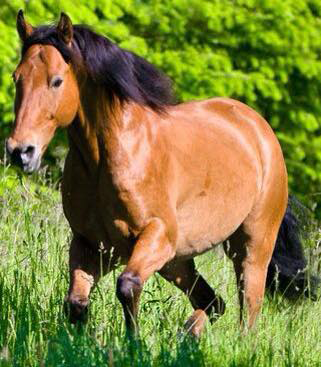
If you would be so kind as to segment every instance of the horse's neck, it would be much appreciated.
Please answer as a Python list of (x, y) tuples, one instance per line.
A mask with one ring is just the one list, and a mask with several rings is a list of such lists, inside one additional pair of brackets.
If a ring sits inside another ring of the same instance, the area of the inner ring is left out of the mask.
[(76, 118), (70, 126), (68, 131), (70, 148), (74, 150), (74, 154), (79, 154), (88, 171), (95, 172), (99, 166), (102, 160), (108, 159), (115, 151), (119, 142), (121, 133), (127, 128), (130, 123), (129, 113), (125, 106), (122, 106), (119, 101), (113, 101), (112, 107), (107, 98), (103, 95), (96, 95), (92, 89), (92, 92), (82, 98)]
[(98, 138), (94, 130), (90, 128), (88, 122), (83, 120), (78, 113), (75, 119), (68, 129), (69, 146), (73, 153), (81, 156), (81, 160), (86, 167), (87, 171), (92, 171), (98, 166), (100, 159), (98, 140)]

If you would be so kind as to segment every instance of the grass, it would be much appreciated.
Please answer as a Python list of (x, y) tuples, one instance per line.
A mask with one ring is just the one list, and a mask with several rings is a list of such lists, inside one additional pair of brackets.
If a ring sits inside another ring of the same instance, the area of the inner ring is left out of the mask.
[[(70, 237), (70, 232), (63, 215), (59, 193), (40, 184), (34, 184), (30, 179), (24, 178), (19, 181), (16, 175), (4, 168), (0, 173), (0, 366), (185, 366), (321, 366), (321, 302), (302, 301), (295, 303), (289, 303), (280, 297), (266, 298), (261, 316), (255, 331), (245, 336), (240, 333), (238, 326), (238, 311), (234, 276), (230, 262), (219, 252), (211, 252), (197, 258), (198, 268), (212, 286), (216, 288), (227, 302), (227, 312), (215, 325), (209, 325), (200, 341), (196, 342), (187, 337), (182, 330), (182, 326), (193, 310), (182, 293), (157, 275), (148, 282), (142, 295), (140, 317), (141, 340), (132, 341), (126, 340), (123, 318), (120, 305), (115, 296), (115, 280), (121, 269), (105, 277), (93, 293), (88, 324), (82, 329), (69, 325), (64, 316), (62, 306), (67, 287), (67, 255)], [(321, 232), (315, 231), (311, 245), (315, 247), (320, 244)], [(320, 265), (316, 262), (311, 264), (316, 268)]]

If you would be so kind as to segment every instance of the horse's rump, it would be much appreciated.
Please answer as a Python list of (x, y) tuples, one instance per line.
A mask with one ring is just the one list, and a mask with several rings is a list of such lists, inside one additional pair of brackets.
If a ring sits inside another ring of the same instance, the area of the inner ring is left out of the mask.
[(269, 185), (281, 176), (286, 174), (284, 164), (276, 165), (273, 173), (271, 169), (272, 160), (283, 160), (282, 153), (276, 138), (265, 120), (248, 107), (236, 101), (228, 99), (217, 98), (209, 100), (188, 103), (169, 108), (168, 115), (158, 122), (166, 143), (165, 148), (173, 166), (170, 172), (175, 174), (167, 178), (168, 190), (176, 193), (174, 198), (178, 225), (177, 256), (197, 254), (205, 251), (229, 237), (242, 223), (256, 204), (264, 185), (264, 174), (272, 173), (272, 177), (268, 178)]

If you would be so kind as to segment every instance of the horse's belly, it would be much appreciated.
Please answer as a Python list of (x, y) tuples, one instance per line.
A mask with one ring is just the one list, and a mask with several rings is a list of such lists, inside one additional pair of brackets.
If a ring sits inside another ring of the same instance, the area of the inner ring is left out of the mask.
[(253, 194), (247, 198), (241, 197), (237, 200), (231, 198), (230, 200), (225, 197), (216, 197), (214, 195), (197, 198), (188, 202), (177, 211), (178, 231), (177, 246), (176, 257), (193, 257), (206, 251), (225, 240), (240, 226), (249, 213), (253, 205)]

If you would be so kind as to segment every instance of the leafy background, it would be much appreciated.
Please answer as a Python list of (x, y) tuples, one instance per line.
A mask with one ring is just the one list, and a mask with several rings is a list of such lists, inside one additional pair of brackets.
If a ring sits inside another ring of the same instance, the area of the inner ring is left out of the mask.
[[(24, 9), (27, 19), (34, 25), (57, 21), (61, 9), (69, 14), (74, 23), (82, 23), (90, 25), (97, 31), (109, 37), (123, 47), (132, 50), (157, 65), (173, 79), (178, 100), (200, 99), (215, 96), (229, 96), (243, 101), (258, 111), (270, 122), (280, 141), (286, 158), (291, 191), (295, 193), (321, 217), (321, 102), (320, 98), (321, 76), (321, 0), (136, 0), (78, 0), (76, 4), (74, 0), (2, 0), (0, 7), (0, 138), (2, 144), (10, 129), (13, 118), (13, 99), (14, 91), (11, 75), (19, 59), (19, 44), (15, 28), (15, 19), (18, 9)], [(54, 167), (63, 160), (64, 150), (57, 148), (66, 145), (65, 135), (59, 132), (47, 154), (47, 165)]]
[[(20, 176), (4, 165), (0, 167), (0, 366), (203, 366), (319, 366), (321, 358), (320, 334), (321, 325), (317, 316), (321, 314), (321, 302), (303, 302), (287, 303), (280, 297), (266, 298), (257, 331), (245, 337), (239, 333), (235, 282), (231, 263), (217, 251), (196, 259), (198, 269), (227, 302), (227, 313), (213, 326), (209, 325), (200, 343), (194, 343), (182, 333), (182, 325), (192, 311), (186, 297), (156, 275), (148, 282), (142, 294), (140, 322), (142, 341), (131, 343), (124, 338), (124, 324), (120, 305), (115, 296), (115, 281), (120, 270), (105, 277), (93, 293), (89, 322), (84, 331), (70, 326), (63, 315), (63, 301), (67, 286), (67, 256), (69, 244), (68, 226), (63, 217), (60, 196), (43, 172), (35, 177)], [(127, 48), (150, 60), (172, 77), (179, 100), (226, 96), (239, 99), (258, 110), (271, 124), (279, 138), (286, 157), (291, 189), (321, 218), (321, 110), (319, 94), (321, 79), (321, 0), (315, 0), (60, 0), (0, 0), (0, 153), (0, 161), (4, 157), (3, 143), (13, 121), (13, 86), (11, 75), (19, 59), (19, 44), (15, 28), (15, 19), (18, 9), (24, 9), (27, 19), (34, 25), (56, 21), (61, 10), (67, 12), (75, 23), (85, 23)], [(320, 275), (321, 228), (313, 227), (306, 236), (304, 243), (310, 271)], [(46, 166), (58, 178), (66, 147), (65, 133), (59, 132), (46, 153)]]

